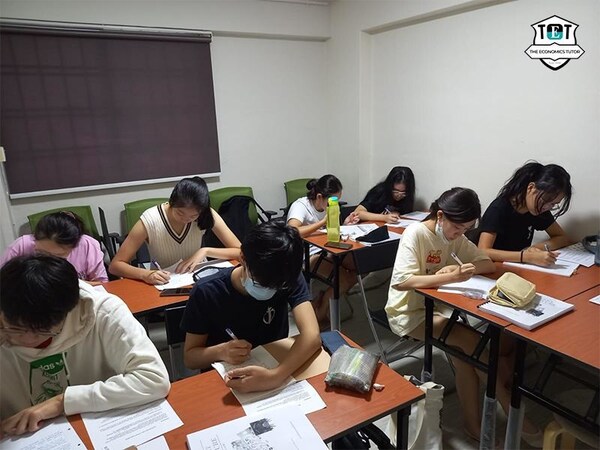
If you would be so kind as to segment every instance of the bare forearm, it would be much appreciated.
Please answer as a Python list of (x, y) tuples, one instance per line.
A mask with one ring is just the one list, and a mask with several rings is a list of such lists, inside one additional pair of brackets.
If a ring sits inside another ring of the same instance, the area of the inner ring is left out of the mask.
[(433, 288), (441, 286), (441, 285), (450, 283), (454, 281), (452, 277), (451, 273), (441, 273), (443, 274), (425, 275), (413, 275), (402, 283), (394, 285), (393, 287), (398, 290), (405, 290), (425, 288)]
[(209, 347), (194, 347), (184, 352), (184, 363), (187, 368), (192, 369), (203, 369), (209, 367), (213, 362), (223, 360), (223, 352), (224, 344), (219, 344)]
[(505, 261), (510, 262), (521, 262), (521, 251), (509, 251), (501, 250), (490, 248), (483, 249), (489, 258), (490, 257), (493, 261), (497, 261), (501, 262)]
[(542, 250), (546, 250), (545, 245), (547, 245), (550, 250), (554, 250), (559, 249), (565, 247), (574, 243), (574, 242), (569, 236), (565, 235), (562, 235), (553, 237), (546, 241), (535, 244), (534, 247)]
[(209, 257), (214, 258), (232, 260), (230, 259), (240, 260), (240, 248), (212, 248), (208, 247), (210, 248), (206, 248), (206, 255)]
[(289, 376), (290, 376), (301, 366), (319, 349), (320, 349), (321, 343), (318, 333), (313, 336), (308, 336), (298, 335), (295, 341), (284, 360), (280, 364), (274, 371), (276, 377), (282, 381)]
[(109, 272), (116, 276), (133, 279), (139, 280), (143, 280), (146, 275), (148, 274), (149, 270), (143, 268), (135, 267), (123, 261), (117, 261), (113, 260), (109, 267)]

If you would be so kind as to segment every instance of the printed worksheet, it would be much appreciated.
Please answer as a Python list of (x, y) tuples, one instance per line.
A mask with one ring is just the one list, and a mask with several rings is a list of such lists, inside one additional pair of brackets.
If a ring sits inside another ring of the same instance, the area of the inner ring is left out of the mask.
[(63, 416), (46, 422), (41, 429), (36, 432), (0, 440), (0, 449), (5, 450), (45, 450), (49, 449), (58, 450), (80, 450), (85, 448), (83, 443), (65, 416)]

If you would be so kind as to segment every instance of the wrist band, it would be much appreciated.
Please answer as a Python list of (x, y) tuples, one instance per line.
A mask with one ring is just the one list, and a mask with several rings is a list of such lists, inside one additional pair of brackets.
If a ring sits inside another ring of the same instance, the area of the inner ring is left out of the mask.
[(523, 262), (523, 258), (524, 250), (521, 250), (520, 253), (520, 263), (522, 264)]

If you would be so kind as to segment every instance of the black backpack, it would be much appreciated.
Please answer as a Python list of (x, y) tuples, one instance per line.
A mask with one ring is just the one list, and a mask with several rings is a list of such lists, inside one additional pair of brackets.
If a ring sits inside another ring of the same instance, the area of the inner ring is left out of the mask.
[[(249, 230), (254, 226), (249, 217), (249, 208), (251, 203), (255, 205), (259, 222), (263, 223), (269, 220), (273, 212), (264, 210), (251, 196), (236, 195), (231, 197), (222, 203), (217, 211), (227, 225), (241, 242)], [(208, 230), (203, 240), (203, 247), (217, 247), (222, 248), (224, 246), (211, 230)]]

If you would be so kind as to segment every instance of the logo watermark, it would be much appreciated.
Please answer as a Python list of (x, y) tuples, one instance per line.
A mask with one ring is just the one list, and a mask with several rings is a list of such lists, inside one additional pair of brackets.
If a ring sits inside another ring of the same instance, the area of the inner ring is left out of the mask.
[(565, 66), (570, 60), (579, 58), (586, 52), (577, 44), (575, 33), (578, 25), (562, 18), (555, 15), (531, 25), (535, 32), (533, 44), (524, 51), (530, 58), (539, 60), (547, 67), (553, 70), (558, 70)]

